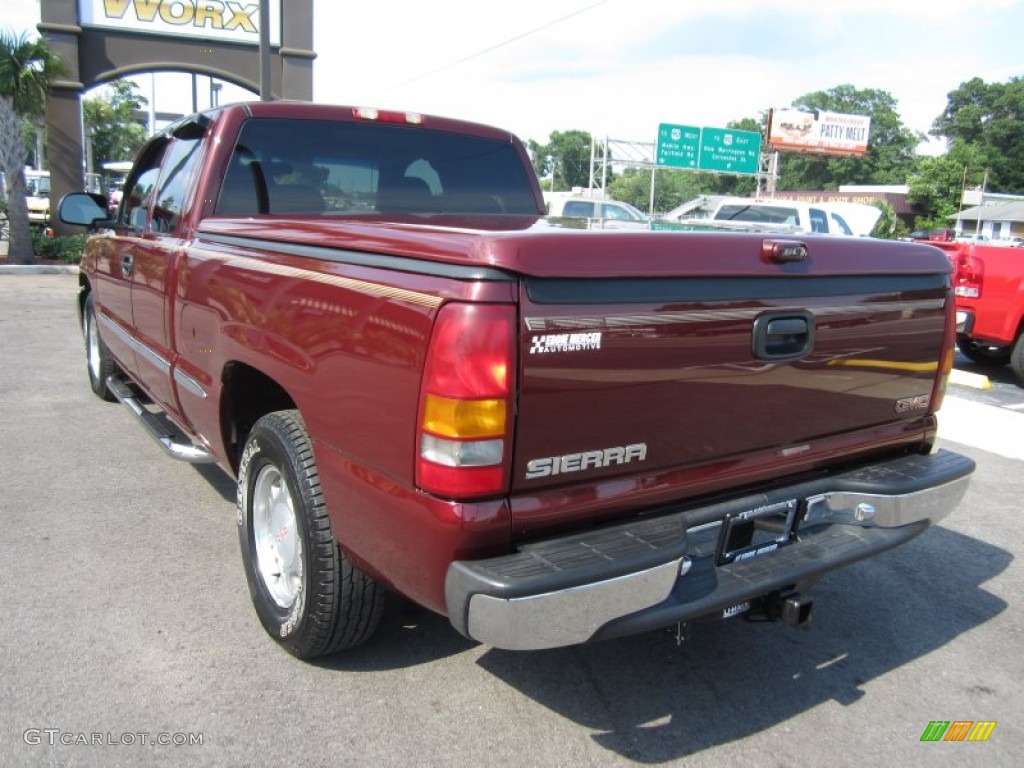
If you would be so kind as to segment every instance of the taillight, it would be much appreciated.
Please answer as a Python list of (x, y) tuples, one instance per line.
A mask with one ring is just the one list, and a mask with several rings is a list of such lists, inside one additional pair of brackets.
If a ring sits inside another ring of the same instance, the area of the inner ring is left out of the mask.
[(982, 261), (974, 256), (969, 252), (961, 252), (954, 261), (954, 292), (956, 296), (967, 298), (980, 298), (982, 287), (984, 270)]
[(371, 108), (361, 107), (353, 109), (353, 115), (358, 118), (366, 120), (393, 123), (403, 123), (407, 124), (420, 125), (424, 123), (424, 117), (419, 113), (382, 110)]
[(436, 320), (427, 355), (420, 396), (416, 482), (421, 489), (446, 498), (465, 499), (499, 494), (507, 490), (511, 448), (512, 404), (515, 370), (516, 313), (513, 305), (448, 303), (442, 307)]
[(944, 318), (944, 330), (942, 344), (940, 351), (939, 362), (930, 402), (930, 411), (935, 414), (941, 407), (954, 364), (956, 331), (956, 311), (955, 302), (947, 290)]

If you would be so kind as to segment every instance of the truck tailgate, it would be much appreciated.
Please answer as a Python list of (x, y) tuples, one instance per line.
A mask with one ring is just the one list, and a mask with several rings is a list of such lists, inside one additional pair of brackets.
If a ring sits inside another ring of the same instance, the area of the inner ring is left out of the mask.
[(794, 274), (782, 269), (766, 270), (752, 251), (750, 270), (737, 276), (577, 278), (527, 277), (521, 283), (520, 380), (512, 486), (513, 493), (527, 493), (635, 474), (770, 453), (781, 459), (810, 450), (815, 441), (894, 422), (920, 424), (922, 437), (943, 340), (949, 277), (944, 268), (906, 273), (895, 262), (882, 271), (874, 259), (869, 274), (858, 274), (847, 264), (830, 264), (824, 243), (813, 268)]

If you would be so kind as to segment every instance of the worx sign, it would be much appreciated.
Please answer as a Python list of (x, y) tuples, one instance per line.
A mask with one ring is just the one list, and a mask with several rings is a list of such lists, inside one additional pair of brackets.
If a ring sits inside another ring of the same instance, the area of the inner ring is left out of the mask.
[[(79, 0), (81, 25), (144, 32), (151, 34), (171, 34), (226, 39), (236, 42), (258, 43), (259, 29), (259, 3), (213, 0)], [(280, 30), (280, 2), (272, 2), (270, 9), (270, 35), (272, 44), (279, 44)]]
[[(81, 98), (90, 88), (125, 77), (163, 71), (199, 74), (237, 85), (263, 98), (311, 100), (313, 93), (313, 0), (289, 0), (286, 17), (280, 0), (38, 0), (41, 19), (38, 29), (48, 44), (67, 64), (67, 73), (52, 83), (46, 114), (47, 157), (51, 178), (51, 208), (66, 194), (84, 189), (83, 171), (92, 171), (85, 158)], [(56, 220), (53, 225), (58, 234), (72, 234), (74, 229)], [(270, 40), (269, 56), (259, 48), (263, 34)], [(201, 109), (197, 88), (193, 87), (192, 109)], [(266, 29), (262, 29), (262, 18), (267, 18)]]

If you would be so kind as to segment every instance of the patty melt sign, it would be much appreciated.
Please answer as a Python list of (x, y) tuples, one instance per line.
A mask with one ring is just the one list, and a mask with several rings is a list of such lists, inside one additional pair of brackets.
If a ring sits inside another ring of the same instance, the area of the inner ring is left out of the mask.
[[(112, 29), (125, 32), (192, 37), (255, 45), (259, 45), (259, 2), (208, 0), (78, 0), (79, 22), (82, 26)], [(281, 0), (265, 0), (270, 2), (270, 45), (280, 45)]]
[(789, 150), (844, 155), (867, 153), (871, 117), (822, 111), (808, 111), (792, 109), (778, 109), (771, 112), (768, 140), (769, 148), (775, 150)]

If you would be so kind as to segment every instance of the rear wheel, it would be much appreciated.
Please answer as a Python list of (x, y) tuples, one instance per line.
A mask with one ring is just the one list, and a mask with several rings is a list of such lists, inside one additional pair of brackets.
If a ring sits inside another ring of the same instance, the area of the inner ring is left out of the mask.
[(988, 345), (969, 339), (957, 339), (957, 347), (962, 354), (976, 364), (990, 366), (1002, 366), (1010, 362), (1011, 354), (1011, 347)]
[(1011, 353), (1009, 362), (1014, 373), (1020, 385), (1024, 387), (1024, 330), (1018, 336)]
[(257, 421), (244, 446), (238, 474), (238, 524), (243, 561), (254, 607), (266, 631), (288, 651), (299, 658), (311, 658), (344, 650), (366, 641), (378, 626), (383, 609), (384, 591), (376, 582), (353, 565), (339, 547), (325, 508), (310, 439), (297, 410), (270, 413)]
[(83, 330), (87, 361), (87, 367), (92, 391), (98, 396), (105, 400), (112, 401), (116, 399), (112, 392), (107, 388), (106, 379), (117, 372), (117, 366), (110, 357), (108, 351), (99, 334), (92, 297), (90, 293), (85, 300), (83, 310)]

